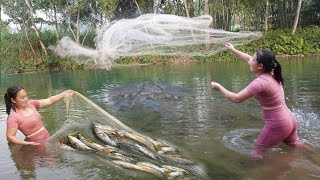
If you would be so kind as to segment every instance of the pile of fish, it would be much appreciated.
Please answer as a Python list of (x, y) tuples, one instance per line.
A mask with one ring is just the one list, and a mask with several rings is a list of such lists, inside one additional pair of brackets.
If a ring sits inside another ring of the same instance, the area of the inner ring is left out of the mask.
[(188, 177), (193, 176), (191, 172), (187, 170), (187, 167), (195, 165), (194, 161), (185, 158), (178, 154), (178, 149), (164, 142), (156, 141), (149, 137), (134, 133), (131, 133), (124, 130), (119, 130), (107, 125), (103, 125), (99, 123), (93, 123), (93, 131), (97, 138), (102, 142), (101, 144), (94, 142), (78, 133), (66, 135), (60, 141), (61, 147), (67, 150), (71, 150), (92, 151), (104, 157), (104, 159), (108, 159), (111, 163), (119, 167), (149, 173), (154, 175), (171, 179), (173, 178)]

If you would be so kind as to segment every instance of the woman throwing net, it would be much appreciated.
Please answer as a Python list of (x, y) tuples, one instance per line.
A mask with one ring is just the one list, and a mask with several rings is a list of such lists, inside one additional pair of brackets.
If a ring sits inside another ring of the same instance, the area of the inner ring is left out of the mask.
[(240, 103), (254, 96), (258, 101), (262, 107), (262, 112), (265, 123), (264, 127), (260, 133), (258, 138), (255, 143), (254, 147), (250, 154), (251, 157), (255, 159), (261, 159), (264, 152), (268, 149), (282, 142), (283, 142), (290, 146), (295, 147), (303, 148), (310, 151), (314, 151), (313, 149), (302, 143), (299, 139), (297, 129), (298, 125), (294, 114), (290, 111), (285, 102), (284, 89), (283, 90), (284, 80), (281, 73), (281, 64), (276, 60), (273, 52), (269, 50), (259, 50), (252, 56), (235, 49), (233, 45), (227, 42), (226, 48), (230, 50), (239, 58), (247, 62), (250, 66), (250, 70), (256, 74), (256, 79), (251, 82), (248, 86), (238, 93), (231, 92), (216, 82), (210, 82), (213, 89), (218, 91), (224, 95), (228, 99), (233, 102)]

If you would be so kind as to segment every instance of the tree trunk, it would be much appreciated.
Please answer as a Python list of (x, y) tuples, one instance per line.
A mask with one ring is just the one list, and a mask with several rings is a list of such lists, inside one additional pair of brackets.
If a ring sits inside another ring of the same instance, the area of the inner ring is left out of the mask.
[(33, 11), (31, 6), (30, 5), (28, 0), (25, 0), (25, 2), (29, 9), (30, 19), (34, 28), (33, 28), (35, 32), (39, 42), (42, 49), (45, 54), (46, 57), (48, 55), (47, 52), (46, 48), (44, 44), (41, 39), (39, 32), (37, 29), (37, 28), (33, 20)]
[(293, 27), (292, 31), (292, 35), (294, 35), (298, 24), (300, 13), (301, 8), (302, 0), (298, 0), (298, 2), (296, 14)]
[(269, 0), (266, 0), (266, 4), (265, 17), (264, 25), (265, 31), (265, 35), (267, 33), (268, 29), (268, 24), (269, 10)]
[(153, 0), (153, 8), (154, 14), (157, 14), (158, 12), (158, 0)]
[(134, 0), (135, 3), (138, 9), (140, 15), (142, 15), (142, 12), (141, 11), (138, 3), (137, 0)]
[(191, 17), (189, 15), (189, 11), (187, 1), (189, 0), (184, 0), (184, 4), (187, 17)]
[(55, 26), (56, 30), (56, 34), (57, 42), (59, 41), (60, 37), (58, 24), (57, 20), (56, 5), (53, 5), (54, 15)]
[[(206, 33), (205, 40), (206, 50), (208, 51), (210, 48), (210, 40), (209, 33)], [(204, 11), (205, 15), (209, 15), (209, 9), (208, 0), (205, 0), (205, 2)]]
[(34, 56), (36, 54), (34, 48), (31, 43), (28, 35), (27, 27), (25, 23), (23, 23), (23, 27), (20, 28), (23, 29), (25, 33), (26, 38), (29, 45)]
[(208, 0), (205, 0), (204, 13), (205, 15), (209, 15), (209, 7)]
[(77, 20), (77, 37), (76, 41), (79, 45), (80, 43), (80, 7), (78, 7)]
[(68, 28), (71, 32), (75, 41), (76, 41), (77, 38), (71, 26), (71, 16), (70, 13), (68, 18), (69, 18), (68, 24)]
[(225, 8), (224, 1), (222, 0), (222, 29), (226, 30), (225, 27)]
[[(87, 30), (87, 31), (82, 41), (81, 45), (84, 45), (85, 40), (90, 30)], [(91, 28), (90, 27), (90, 29), (91, 29)]]

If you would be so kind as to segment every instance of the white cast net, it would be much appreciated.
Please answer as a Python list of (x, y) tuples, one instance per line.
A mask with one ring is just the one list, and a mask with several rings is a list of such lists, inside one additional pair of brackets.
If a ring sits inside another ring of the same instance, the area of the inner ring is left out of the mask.
[(76, 61), (81, 64), (94, 65), (109, 68), (115, 60), (122, 56), (164, 55), (202, 56), (212, 55), (225, 49), (223, 44), (230, 42), (236, 46), (246, 44), (263, 36), (260, 32), (231, 32), (215, 29), (209, 27), (212, 22), (212, 17), (207, 15), (191, 18), (165, 14), (146, 14), (134, 19), (124, 19), (116, 21), (102, 27), (97, 33), (95, 40), (96, 49), (89, 48), (81, 46), (68, 37), (63, 37), (56, 47), (51, 46), (50, 48), (61, 57), (84, 56), (86, 59), (77, 58)]
[[(91, 153), (111, 164), (119, 168), (135, 171), (142, 171), (160, 177), (171, 178), (194, 178), (207, 179), (206, 172), (197, 162), (186, 156), (182, 149), (178, 148), (166, 141), (160, 139), (156, 139), (137, 132), (126, 125), (81, 94), (77, 92), (71, 97), (66, 97), (65, 100), (67, 107), (67, 117), (59, 130), (50, 137), (50, 141), (62, 148), (68, 147), (63, 150), (70, 150), (80, 152)], [(101, 129), (96, 129), (96, 124), (100, 125)], [(110, 137), (106, 141), (105, 137)], [(113, 144), (108, 143), (112, 141)]]

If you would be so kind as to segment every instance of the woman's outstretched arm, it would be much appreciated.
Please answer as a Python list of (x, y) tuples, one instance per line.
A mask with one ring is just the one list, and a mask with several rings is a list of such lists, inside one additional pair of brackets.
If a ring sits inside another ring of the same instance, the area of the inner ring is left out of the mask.
[(221, 85), (220, 84), (215, 82), (211, 82), (211, 87), (215, 90), (219, 91), (221, 93), (228, 99), (233, 102), (238, 103), (242, 102), (252, 97), (253, 95), (249, 93), (246, 89), (244, 89), (238, 93), (235, 93), (230, 91), (226, 89)]
[(57, 95), (49, 97), (50, 98), (38, 100), (40, 101), (40, 107), (38, 108), (42, 108), (53, 104), (59, 101), (65, 97), (66, 96), (71, 96), (75, 93), (74, 92), (73, 90), (67, 90)]
[(250, 59), (253, 57), (248, 54), (240, 51), (235, 48), (231, 43), (227, 43), (225, 46), (225, 47), (234, 53), (238, 58), (247, 62), (250, 61)]

